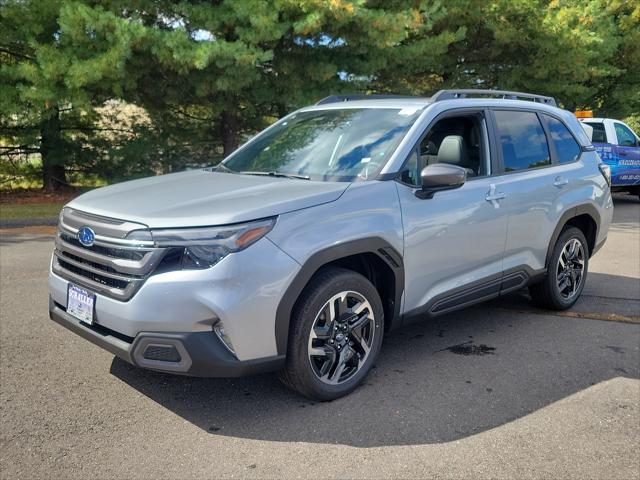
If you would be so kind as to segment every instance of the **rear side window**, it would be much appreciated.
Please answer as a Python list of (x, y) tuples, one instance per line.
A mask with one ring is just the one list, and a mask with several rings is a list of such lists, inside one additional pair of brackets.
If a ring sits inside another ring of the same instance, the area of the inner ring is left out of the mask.
[(504, 111), (494, 111), (496, 123), (501, 146), (505, 172), (522, 170), (543, 167), (551, 164), (549, 149), (546, 137), (541, 124), (536, 114), (532, 112)]
[(545, 118), (550, 131), (551, 139), (554, 144), (559, 163), (569, 163), (575, 161), (579, 158), (581, 150), (580, 147), (572, 135), (564, 124), (555, 118), (545, 115)]
[(592, 143), (607, 143), (607, 139), (604, 125), (603, 123), (587, 122), (583, 122), (585, 123), (593, 128)]

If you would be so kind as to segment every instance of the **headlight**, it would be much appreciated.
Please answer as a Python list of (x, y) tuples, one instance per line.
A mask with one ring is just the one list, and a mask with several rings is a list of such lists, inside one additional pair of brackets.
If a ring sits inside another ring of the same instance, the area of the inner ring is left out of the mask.
[[(168, 229), (152, 230), (151, 233), (154, 243), (158, 247), (183, 247), (182, 262), (182, 268), (189, 269), (202, 269), (212, 267), (230, 253), (241, 251), (257, 241), (269, 232), (275, 224), (275, 218), (271, 218), (252, 222), (225, 226), (182, 229)], [(136, 232), (131, 232), (126, 238), (133, 239), (137, 238)]]

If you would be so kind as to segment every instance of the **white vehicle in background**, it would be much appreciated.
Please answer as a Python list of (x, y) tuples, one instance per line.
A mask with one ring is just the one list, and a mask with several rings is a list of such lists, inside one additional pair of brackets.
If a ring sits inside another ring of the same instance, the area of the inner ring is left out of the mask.
[(608, 118), (592, 118), (592, 111), (577, 111), (576, 115), (588, 132), (592, 130), (591, 135), (592, 143), (603, 161), (610, 166), (612, 181), (612, 191), (626, 191), (640, 197), (640, 137), (626, 124), (619, 120)]

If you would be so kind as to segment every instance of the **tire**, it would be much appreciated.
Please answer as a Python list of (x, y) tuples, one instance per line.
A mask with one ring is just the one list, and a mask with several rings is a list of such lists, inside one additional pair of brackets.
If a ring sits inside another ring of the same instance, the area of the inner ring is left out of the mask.
[[(534, 303), (540, 307), (553, 310), (565, 310), (574, 305), (583, 290), (587, 277), (589, 257), (589, 250), (587, 241), (582, 231), (575, 227), (567, 226), (562, 231), (554, 246), (547, 270), (547, 274), (541, 282), (529, 287), (530, 294)], [(571, 259), (572, 248), (570, 244), (575, 245), (579, 241), (579, 250), (576, 246), (576, 257)], [(582, 261), (582, 274), (576, 273)], [(560, 260), (561, 256), (566, 268), (563, 268)]]
[(292, 314), (285, 367), (279, 374), (280, 380), (289, 388), (311, 399), (322, 401), (329, 401), (343, 396), (354, 390), (363, 380), (372, 368), (381, 348), (384, 329), (384, 313), (379, 294), (370, 281), (356, 272), (336, 267), (327, 267), (320, 270), (312, 279), (299, 297)]

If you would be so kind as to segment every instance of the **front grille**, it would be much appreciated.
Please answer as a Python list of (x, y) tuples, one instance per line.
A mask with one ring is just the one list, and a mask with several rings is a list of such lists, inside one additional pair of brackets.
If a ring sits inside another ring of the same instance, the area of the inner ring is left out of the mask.
[(58, 256), (58, 263), (60, 267), (79, 276), (85, 277), (92, 282), (98, 283), (106, 287), (119, 289), (122, 290), (126, 289), (128, 282), (125, 280), (107, 277), (103, 275), (87, 270), (84, 268), (71, 264), (67, 261), (63, 260), (65, 254)]
[[(148, 229), (145, 225), (96, 216), (65, 207), (62, 213), (54, 254), (53, 271), (63, 278), (109, 297), (124, 301), (129, 300), (137, 291), (148, 277), (152, 275), (166, 253), (166, 249), (154, 248), (152, 241), (137, 241), (127, 240), (127, 234), (134, 230), (138, 231)], [(95, 233), (95, 243), (88, 247), (81, 244), (77, 238), (77, 230), (85, 226), (90, 227)]]
[(95, 253), (113, 258), (120, 258), (134, 260), (141, 260), (144, 256), (145, 252), (136, 250), (113, 247), (107, 247), (95, 244), (90, 247), (86, 247), (80, 243), (77, 237), (68, 234), (64, 232), (60, 232), (61, 238), (66, 242), (79, 248), (89, 249), (91, 251)]

